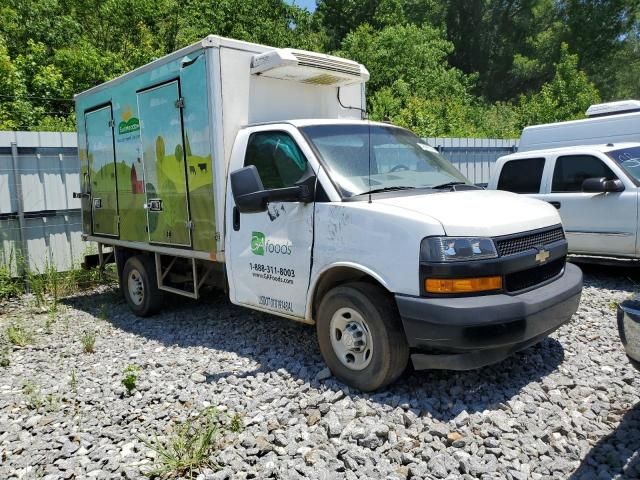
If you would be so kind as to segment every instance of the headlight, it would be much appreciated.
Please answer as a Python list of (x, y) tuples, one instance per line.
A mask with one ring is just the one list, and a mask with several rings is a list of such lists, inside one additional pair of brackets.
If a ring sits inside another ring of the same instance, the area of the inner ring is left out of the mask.
[(478, 260), (498, 257), (496, 249), (492, 239), (488, 238), (460, 237), (429, 237), (422, 240), (421, 247), (421, 260), (429, 262), (448, 262)]

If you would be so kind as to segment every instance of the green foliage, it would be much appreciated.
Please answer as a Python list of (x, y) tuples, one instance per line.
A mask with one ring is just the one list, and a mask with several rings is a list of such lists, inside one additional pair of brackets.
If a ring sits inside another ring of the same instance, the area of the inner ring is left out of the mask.
[(337, 53), (363, 62), (372, 74), (367, 88), (369, 116), (375, 119), (389, 118), (424, 135), (515, 136), (527, 123), (580, 117), (587, 101), (640, 96), (640, 1), (618, 0), (591, 2), (573, 0), (319, 0), (313, 14), (287, 0), (230, 0), (182, 2), (178, 0), (0, 0), (0, 129), (74, 130), (75, 126), (72, 95), (113, 78), (212, 33), (278, 47), (291, 47)]
[(16, 322), (8, 326), (6, 330), (6, 337), (10, 344), (23, 347), (33, 342), (33, 338), (32, 333), (25, 328), (20, 322)]
[(84, 331), (80, 338), (84, 353), (95, 353), (95, 347), (96, 335), (94, 332)]
[(0, 264), (0, 301), (19, 296), (23, 290), (21, 281), (13, 276), (11, 269), (8, 265)]
[(9, 367), (11, 362), (10, 359), (10, 351), (8, 347), (3, 345), (1, 346), (0, 347), (0, 367), (5, 368)]
[(138, 378), (138, 374), (140, 370), (138, 366), (134, 365), (128, 365), (123, 372), (123, 376), (122, 383), (126, 389), (128, 394), (131, 395), (133, 391), (136, 387), (136, 383)]
[(600, 97), (598, 91), (588, 78), (586, 74), (578, 69), (578, 56), (570, 54), (567, 45), (563, 44), (561, 48), (561, 57), (556, 66), (553, 80), (543, 85), (540, 91), (528, 97), (522, 97), (519, 104), (520, 110), (520, 124), (525, 125), (547, 123), (564, 120), (583, 118), (586, 110), (591, 104), (600, 102)]
[(151, 477), (172, 478), (195, 478), (204, 467), (216, 468), (211, 457), (221, 445), (221, 438), (225, 431), (230, 430), (237, 433), (242, 430), (242, 423), (238, 413), (227, 423), (226, 418), (219, 415), (216, 408), (212, 407), (201, 411), (196, 417), (177, 425), (170, 437), (162, 441), (156, 437), (153, 441), (141, 438), (142, 442), (157, 454), (156, 466), (146, 474)]
[(32, 410), (38, 410), (45, 404), (45, 400), (42, 396), (41, 392), (40, 387), (30, 380), (28, 380), (23, 383), (22, 391), (25, 397), (25, 401), (28, 408)]

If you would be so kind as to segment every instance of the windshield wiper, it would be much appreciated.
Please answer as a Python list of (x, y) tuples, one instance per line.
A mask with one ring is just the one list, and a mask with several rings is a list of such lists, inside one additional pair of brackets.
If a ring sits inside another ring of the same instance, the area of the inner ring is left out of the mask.
[(429, 188), (434, 189), (439, 189), (452, 187), (458, 185), (465, 185), (466, 183), (467, 182), (457, 181), (451, 181), (453, 182), (449, 182), (429, 187)]
[(374, 189), (368, 191), (357, 195), (366, 195), (374, 193), (375, 193), (404, 190), (414, 189), (417, 187), (407, 186), (388, 186), (390, 187), (386, 187)]

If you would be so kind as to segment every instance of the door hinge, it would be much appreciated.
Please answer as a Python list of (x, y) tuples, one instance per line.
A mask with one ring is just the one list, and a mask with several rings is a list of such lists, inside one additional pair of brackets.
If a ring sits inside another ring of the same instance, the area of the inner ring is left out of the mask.
[(114, 128), (115, 126), (115, 122), (112, 118), (110, 121), (109, 119), (108, 125), (110, 128)]
[(186, 228), (190, 230), (193, 230), (193, 221), (190, 220), (185, 222)]
[(184, 99), (185, 98), (181, 97), (177, 99), (175, 103), (176, 108), (180, 108), (180, 109), (184, 108)]

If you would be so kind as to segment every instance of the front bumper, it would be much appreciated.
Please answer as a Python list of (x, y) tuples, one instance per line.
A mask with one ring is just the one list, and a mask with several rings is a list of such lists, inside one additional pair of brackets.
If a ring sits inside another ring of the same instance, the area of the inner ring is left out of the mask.
[(632, 300), (627, 300), (623, 302), (618, 306), (617, 315), (617, 320), (619, 335), (628, 357), (635, 368), (640, 369), (640, 297), (637, 297)]
[(574, 265), (567, 263), (564, 273), (557, 279), (538, 288), (514, 295), (504, 294), (450, 298), (430, 298), (396, 295), (396, 300), (409, 345), (415, 351), (426, 352), (412, 354), (412, 361), (416, 369), (438, 369), (467, 370), (477, 368), (500, 361), (515, 352), (537, 343), (571, 318), (578, 308), (582, 287), (582, 271)]

